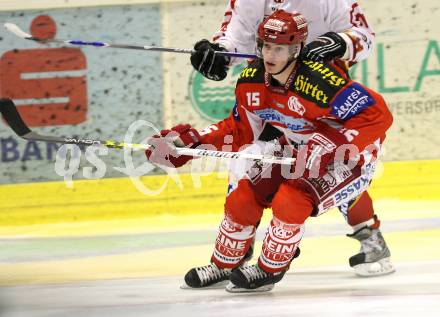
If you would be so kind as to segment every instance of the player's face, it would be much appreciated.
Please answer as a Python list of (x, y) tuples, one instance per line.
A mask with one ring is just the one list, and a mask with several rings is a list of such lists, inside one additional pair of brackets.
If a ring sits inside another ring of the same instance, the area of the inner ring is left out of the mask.
[(276, 44), (268, 42), (264, 42), (261, 50), (263, 57), (265, 68), (266, 71), (271, 74), (275, 74), (281, 71), (284, 67), (288, 61), (291, 54), (289, 49), (289, 45), (284, 45)]

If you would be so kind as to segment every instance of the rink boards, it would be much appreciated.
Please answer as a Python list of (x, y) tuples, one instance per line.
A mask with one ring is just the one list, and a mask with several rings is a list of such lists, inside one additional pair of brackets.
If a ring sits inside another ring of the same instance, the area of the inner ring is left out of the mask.
[[(4, 199), (0, 202), (1, 214), (0, 240), (2, 245), (2, 256), (0, 260), (0, 284), (6, 285), (67, 282), (89, 280), (162, 276), (182, 276), (188, 268), (208, 261), (216, 234), (216, 229), (222, 217), (222, 208), (227, 180), (214, 175), (202, 177), (202, 186), (196, 190), (188, 175), (181, 175), (183, 190), (171, 183), (161, 195), (149, 197), (140, 194), (128, 180), (114, 179), (75, 182), (75, 189), (66, 189), (64, 183), (46, 183), (39, 185), (13, 185), (3, 186), (3, 191), (9, 199)], [(397, 263), (440, 260), (440, 217), (439, 180), (440, 170), (438, 161), (385, 163), (383, 176), (374, 181), (371, 192), (375, 200), (375, 207), (382, 221), (382, 229), (391, 248), (393, 261)], [(335, 209), (320, 217), (309, 219), (306, 229), (306, 235), (302, 245), (303, 253), (295, 263), (296, 268), (311, 268), (342, 265), (350, 272), (346, 259), (358, 250), (358, 243), (345, 237), (350, 229)], [(266, 212), (257, 237), (260, 242), (271, 214)], [(165, 176), (143, 178), (146, 184), (159, 186)]]
[[(201, 175), (179, 174), (173, 179), (168, 174), (142, 177), (140, 182), (151, 191), (157, 190), (157, 196), (143, 193), (127, 178), (74, 181), (73, 188), (68, 188), (64, 182), (51, 182), (27, 184), (2, 185), (2, 195), (9, 198), (0, 200), (0, 235), (16, 234), (28, 232), (26, 226), (34, 224), (48, 224), (58, 222), (74, 222), (96, 221), (127, 220), (162, 215), (201, 215), (222, 213), (227, 186), (227, 175), (222, 173), (212, 173), (206, 176)], [(440, 200), (440, 161), (389, 162), (381, 164), (376, 172), (377, 177), (373, 181), (371, 188), (372, 197), (376, 200), (402, 201), (421, 200)], [(197, 216), (190, 220), (197, 222)]]

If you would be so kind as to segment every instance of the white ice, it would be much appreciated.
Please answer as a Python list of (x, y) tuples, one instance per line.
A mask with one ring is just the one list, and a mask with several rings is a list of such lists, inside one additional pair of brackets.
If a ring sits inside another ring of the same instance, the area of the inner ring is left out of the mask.
[(0, 288), (0, 316), (14, 317), (37, 316), (89, 317), (102, 316), (110, 317), (117, 316), (217, 316), (221, 317), (236, 316), (354, 316), (358, 317), (367, 316), (387, 317), (392, 316), (412, 316), (429, 317), (440, 316), (440, 261), (396, 264), (397, 272), (387, 276), (371, 278), (357, 278), (348, 267), (333, 267), (314, 269), (298, 269), (288, 273), (282, 281), (271, 292), (259, 294), (230, 294), (221, 289), (199, 290), (183, 290), (178, 287), (182, 282), (181, 277), (169, 276), (155, 278), (110, 280), (96, 282), (7, 287)]

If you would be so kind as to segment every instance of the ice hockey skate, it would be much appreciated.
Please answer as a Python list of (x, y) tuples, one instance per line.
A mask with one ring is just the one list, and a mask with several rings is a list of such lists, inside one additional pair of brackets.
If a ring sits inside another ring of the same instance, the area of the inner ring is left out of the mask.
[(379, 276), (392, 273), (396, 270), (390, 260), (390, 251), (379, 229), (372, 229), (366, 226), (351, 234), (346, 235), (357, 240), (361, 243), (361, 248), (359, 253), (349, 258), (349, 265), (354, 268), (355, 272), (358, 276), (366, 277)]
[(213, 263), (209, 263), (211, 264), (205, 266), (193, 268), (186, 274), (184, 278), (185, 282), (181, 287), (181, 289), (194, 289), (209, 288), (213, 289), (224, 288), (228, 282), (231, 274), (231, 269), (223, 269), (218, 267)]
[(253, 264), (255, 265), (242, 266), (233, 270), (230, 277), (230, 281), (226, 287), (226, 291), (233, 293), (256, 292), (264, 292), (271, 291), (274, 287), (275, 283), (279, 282), (283, 277), (286, 271), (286, 269), (278, 273), (269, 273), (260, 268), (257, 264)]

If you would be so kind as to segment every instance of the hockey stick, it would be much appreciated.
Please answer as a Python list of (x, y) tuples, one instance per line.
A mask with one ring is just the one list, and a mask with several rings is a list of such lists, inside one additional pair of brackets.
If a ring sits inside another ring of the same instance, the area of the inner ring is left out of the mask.
[[(131, 149), (147, 149), (151, 147), (149, 144), (142, 144), (118, 142), (113, 140), (106, 140), (104, 141), (93, 139), (66, 137), (64, 138), (51, 136), (41, 135), (30, 130), (21, 117), (17, 110), (15, 105), (11, 99), (0, 99), (0, 112), (5, 120), (16, 134), (20, 137), (27, 140), (38, 141), (53, 142), (65, 144), (72, 144), (89, 146), (94, 145), (102, 145), (109, 148), (120, 149), (128, 148)], [(186, 155), (196, 157), (210, 157), (230, 159), (247, 159), (259, 161), (266, 163), (279, 164), (285, 164), (290, 165), (294, 163), (295, 158), (287, 157), (279, 157), (239, 152), (227, 152), (202, 149), (196, 149), (176, 147), (176, 154), (181, 155)]]
[[(46, 39), (35, 37), (27, 33), (22, 30), (16, 25), (12, 23), (4, 23), (4, 27), (10, 32), (21, 38), (34, 41), (45, 44), (50, 43), (67, 44), (75, 46), (83, 46), (104, 47), (108, 47), (124, 49), (142, 50), (153, 51), (167, 52), (178, 53), (183, 53), (190, 54), (196, 52), (190, 49), (176, 48), (171, 48), (152, 46), (139, 46), (135, 45), (115, 44), (108, 43), (104, 42), (94, 41), (70, 40), (54, 39)], [(216, 51), (215, 54), (222, 55), (239, 58), (248, 58), (252, 59), (257, 57), (255, 54), (240, 53), (224, 51)]]

